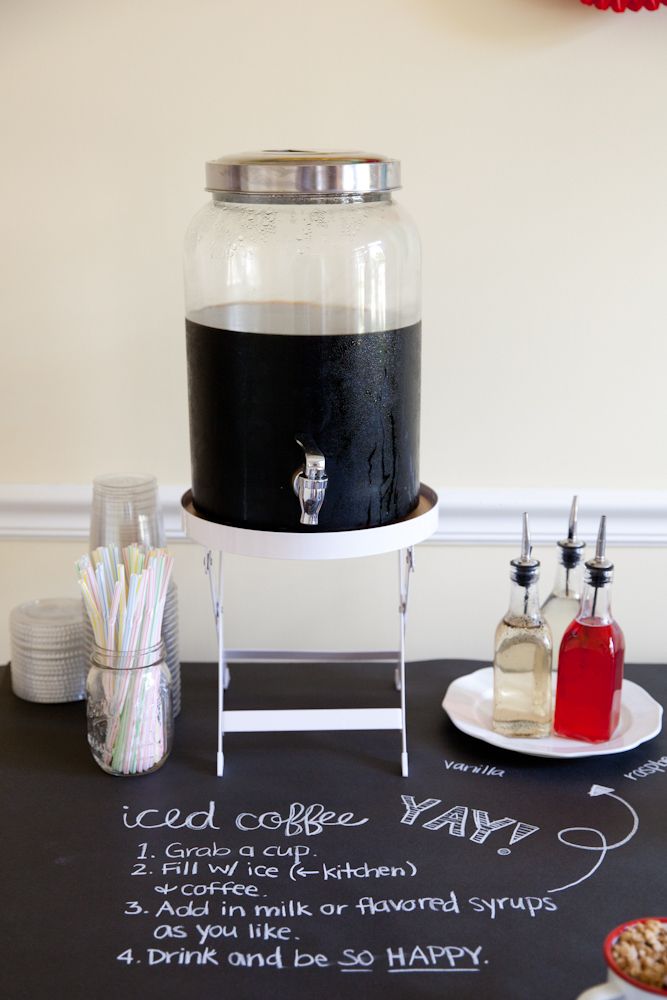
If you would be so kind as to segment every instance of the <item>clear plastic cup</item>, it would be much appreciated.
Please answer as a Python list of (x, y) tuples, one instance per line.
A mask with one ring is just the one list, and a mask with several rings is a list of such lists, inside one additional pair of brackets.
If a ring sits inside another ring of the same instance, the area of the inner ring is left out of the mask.
[[(120, 548), (136, 543), (151, 548), (163, 548), (166, 543), (162, 513), (159, 502), (157, 478), (152, 475), (138, 475), (111, 474), (94, 477), (93, 484), (89, 546), (91, 552), (98, 547), (116, 544)], [(168, 588), (163, 621), (163, 633), (166, 649), (166, 660), (171, 677), (174, 714), (179, 715), (181, 708), (181, 683), (178, 638), (178, 607), (176, 586), (172, 579)], [(92, 653), (93, 643), (92, 630), (88, 630), (88, 648)]]
[(90, 531), (90, 550), (103, 546), (115, 544), (121, 547), (134, 543), (156, 548), (165, 546), (165, 536), (162, 516), (159, 504), (157, 479), (153, 476), (105, 475), (94, 478)]

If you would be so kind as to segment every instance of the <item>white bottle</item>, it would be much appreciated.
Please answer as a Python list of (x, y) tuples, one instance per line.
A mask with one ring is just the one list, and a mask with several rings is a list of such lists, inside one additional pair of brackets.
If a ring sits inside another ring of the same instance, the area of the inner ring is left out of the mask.
[(557, 672), (560, 645), (565, 630), (578, 614), (583, 584), (583, 551), (586, 543), (576, 538), (578, 497), (574, 495), (571, 507), (568, 530), (568, 537), (558, 542), (559, 558), (553, 589), (542, 606), (542, 614), (550, 626), (553, 639), (553, 657), (552, 662), (553, 670)]

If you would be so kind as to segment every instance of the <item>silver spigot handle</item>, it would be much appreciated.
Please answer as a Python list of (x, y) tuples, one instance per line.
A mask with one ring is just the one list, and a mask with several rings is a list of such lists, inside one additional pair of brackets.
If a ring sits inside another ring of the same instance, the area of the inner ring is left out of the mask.
[(295, 439), (304, 452), (305, 458), (305, 464), (295, 474), (293, 480), (293, 489), (299, 499), (301, 507), (300, 524), (314, 526), (318, 524), (319, 513), (323, 504), (328, 480), (325, 470), (325, 458), (315, 442), (308, 434), (298, 434)]
[(303, 434), (296, 435), (296, 441), (303, 450), (305, 455), (305, 473), (307, 478), (312, 479), (319, 478), (318, 473), (324, 473), (325, 467), (325, 458), (314, 441), (309, 435)]

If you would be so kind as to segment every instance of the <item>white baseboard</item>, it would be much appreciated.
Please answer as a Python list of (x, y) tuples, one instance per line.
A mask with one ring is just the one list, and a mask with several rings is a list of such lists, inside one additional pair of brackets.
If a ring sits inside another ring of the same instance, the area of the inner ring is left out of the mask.
[[(553, 542), (565, 535), (572, 490), (536, 488), (516, 489), (449, 489), (443, 486), (439, 491), (439, 529), (426, 544), (482, 545), (515, 544), (520, 535), (520, 519), (523, 511), (528, 511), (533, 543)], [(36, 484), (0, 484), (0, 539), (85, 539), (88, 534), (91, 487), (78, 485)], [(667, 491), (580, 489), (579, 494), (580, 533), (588, 542), (594, 538), (600, 514), (608, 514), (608, 536), (610, 544), (637, 547), (667, 546)], [(183, 540), (180, 501), (185, 486), (162, 486), (160, 492), (168, 541)]]

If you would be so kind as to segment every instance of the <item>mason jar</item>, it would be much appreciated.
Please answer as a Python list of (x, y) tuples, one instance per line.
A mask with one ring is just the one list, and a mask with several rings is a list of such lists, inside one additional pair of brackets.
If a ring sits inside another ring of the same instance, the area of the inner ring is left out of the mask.
[(194, 219), (187, 233), (185, 256), (186, 322), (193, 502), (197, 512), (211, 521), (243, 527), (276, 531), (336, 531), (371, 528), (404, 519), (418, 504), (421, 328), (419, 239), (414, 225), (393, 194), (400, 186), (400, 164), (394, 159), (360, 153), (331, 153), (287, 150), (226, 156), (206, 163), (206, 182), (211, 198)]
[(173, 735), (173, 714), (171, 676), (165, 660), (164, 642), (151, 647), (130, 652), (109, 651), (95, 644), (87, 679), (87, 724), (88, 742), (94, 759), (102, 769), (111, 774), (124, 776), (150, 773), (162, 766), (171, 751)]

